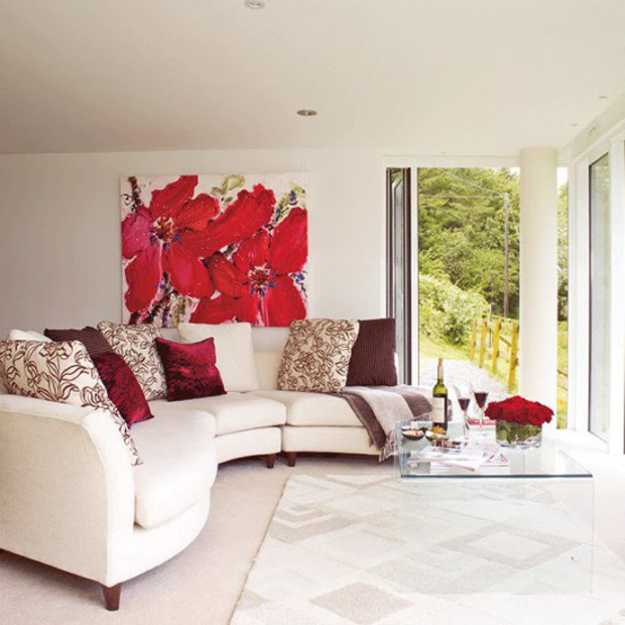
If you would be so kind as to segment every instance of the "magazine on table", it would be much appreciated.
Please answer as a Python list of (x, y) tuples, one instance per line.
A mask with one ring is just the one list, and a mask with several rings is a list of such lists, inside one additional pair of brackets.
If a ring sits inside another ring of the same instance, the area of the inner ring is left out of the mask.
[(497, 443), (469, 444), (459, 449), (450, 449), (433, 446), (410, 453), (410, 461), (418, 463), (432, 463), (432, 468), (438, 465), (442, 468), (454, 467), (476, 472), (480, 470), (509, 466), (509, 462), (502, 452)]

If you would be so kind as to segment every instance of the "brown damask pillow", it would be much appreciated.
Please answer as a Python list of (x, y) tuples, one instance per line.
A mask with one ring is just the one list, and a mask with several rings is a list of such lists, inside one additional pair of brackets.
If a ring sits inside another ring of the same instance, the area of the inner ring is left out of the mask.
[(136, 377), (148, 401), (166, 398), (167, 389), (163, 366), (155, 345), (155, 339), (159, 336), (158, 327), (149, 324), (130, 325), (118, 324), (102, 320), (97, 326), (111, 346), (114, 352), (121, 356), (126, 362)]
[(313, 319), (293, 321), (290, 326), (288, 339), (283, 354), (278, 377), (278, 388), (282, 390), (323, 392), (336, 392), (345, 387), (352, 348), (358, 334), (359, 321), (349, 320)]
[(79, 406), (92, 406), (93, 408), (106, 410), (112, 417), (121, 435), (130, 455), (132, 465), (141, 464), (132, 436), (125, 421), (109, 398), (107, 391), (84, 345), (79, 341), (61, 342), (19, 341), (0, 341), (0, 379), (6, 387), (9, 394), (19, 395), (33, 398)]
[(395, 349), (396, 345), (395, 320), (390, 318), (360, 320), (358, 337), (353, 347), (348, 372), (346, 386), (397, 386), (397, 373), (395, 363)]

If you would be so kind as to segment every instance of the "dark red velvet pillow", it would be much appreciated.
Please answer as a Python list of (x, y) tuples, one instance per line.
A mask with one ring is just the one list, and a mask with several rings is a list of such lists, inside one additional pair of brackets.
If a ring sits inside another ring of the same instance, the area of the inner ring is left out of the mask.
[(139, 422), (147, 420), (153, 417), (143, 391), (134, 374), (121, 356), (111, 351), (92, 355), (92, 359), (105, 386), (110, 399), (115, 405), (129, 426)]
[(346, 386), (395, 386), (397, 382), (397, 374), (395, 362), (395, 350), (396, 346), (395, 323), (394, 319), (381, 318), (383, 319), (360, 320), (358, 337), (353, 347), (349, 365)]
[(167, 386), (167, 401), (175, 401), (226, 394), (221, 376), (216, 364), (216, 353), (214, 339), (210, 338), (194, 343), (180, 343), (156, 337), (156, 346), (163, 365)]

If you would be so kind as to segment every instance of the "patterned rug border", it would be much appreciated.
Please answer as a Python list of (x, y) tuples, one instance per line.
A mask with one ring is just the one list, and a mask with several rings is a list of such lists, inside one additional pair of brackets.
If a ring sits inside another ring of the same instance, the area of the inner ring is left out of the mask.
[(280, 493), (272, 510), (271, 515), (264, 532), (261, 540), (255, 552), (236, 600), (231, 611), (227, 624), (231, 625), (234, 617), (240, 604), (247, 587), (248, 581), (256, 563), (260, 552), (265, 543), (272, 524), (277, 510), (284, 496), (287, 487), (289, 483), (296, 475), (292, 475), (287, 478), (282, 487)]

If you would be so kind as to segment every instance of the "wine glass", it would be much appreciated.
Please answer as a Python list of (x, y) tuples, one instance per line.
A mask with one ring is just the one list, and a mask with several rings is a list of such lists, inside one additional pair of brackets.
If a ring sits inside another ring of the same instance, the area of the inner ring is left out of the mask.
[(463, 414), (464, 428), (465, 434), (468, 434), (469, 427), (468, 420), (468, 409), (471, 401), (469, 397), (458, 397), (458, 403)]
[(468, 382), (468, 384), (454, 385), (454, 390), (456, 395), (456, 399), (463, 416), (464, 433), (466, 438), (468, 437), (469, 431), (469, 421), (468, 410), (471, 402), (472, 388)]
[(480, 411), (480, 429), (481, 431), (484, 423), (485, 415), (485, 408), (487, 401), (488, 395), (488, 391), (475, 391), (474, 396), (477, 404)]

